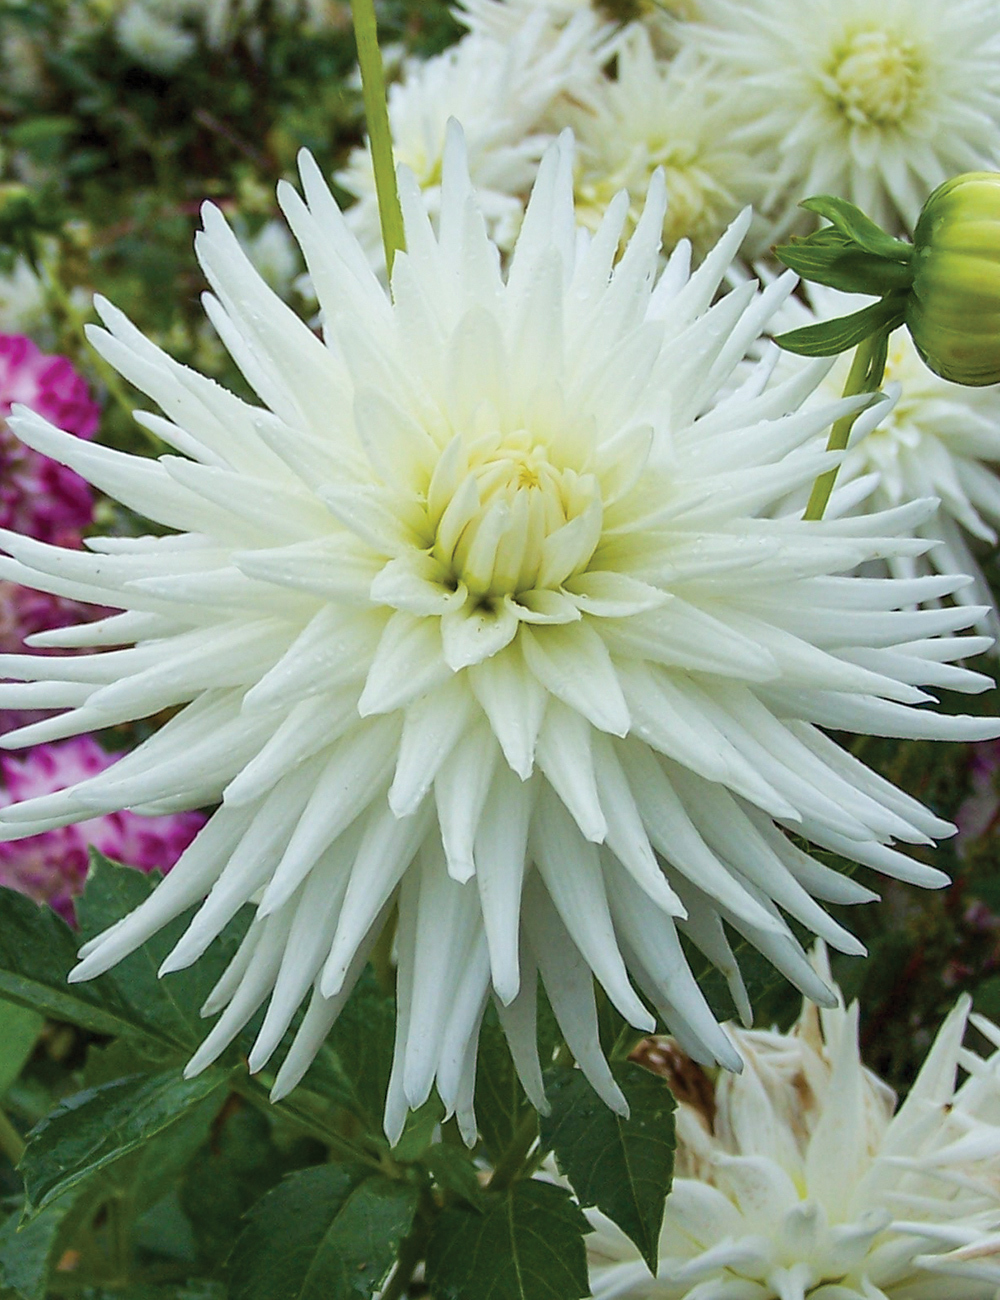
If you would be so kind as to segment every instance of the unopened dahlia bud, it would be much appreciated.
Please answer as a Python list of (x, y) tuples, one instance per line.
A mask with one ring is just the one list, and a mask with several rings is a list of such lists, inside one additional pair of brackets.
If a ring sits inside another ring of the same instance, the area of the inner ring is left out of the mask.
[(912, 263), (913, 279), (906, 310), (906, 324), (923, 359), (933, 371), (948, 380), (970, 386), (984, 386), (1000, 382), (1000, 172), (971, 172), (954, 177), (939, 186), (925, 203), (915, 231)]
[(879, 300), (847, 316), (794, 330), (776, 339), (786, 349), (808, 356), (835, 355), (868, 340), (883, 339), (905, 322), (921, 356), (931, 370), (946, 380), (973, 387), (1000, 383), (1000, 172), (970, 172), (952, 178), (934, 190), (921, 211), (912, 244), (891, 237), (848, 201), (826, 195), (808, 199), (800, 205), (826, 218), (832, 224), (774, 250), (778, 258), (805, 279), (848, 292), (876, 295)]

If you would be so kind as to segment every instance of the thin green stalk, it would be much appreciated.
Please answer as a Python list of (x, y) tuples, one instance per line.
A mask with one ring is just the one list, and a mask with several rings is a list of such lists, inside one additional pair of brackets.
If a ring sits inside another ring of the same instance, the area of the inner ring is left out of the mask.
[(270, 1114), (279, 1113), (305, 1132), (327, 1145), (335, 1155), (350, 1162), (365, 1164), (380, 1172), (384, 1172), (384, 1164), (377, 1156), (352, 1142), (313, 1117), (292, 1098), (278, 1103), (272, 1103), (266, 1086), (254, 1077), (244, 1077), (232, 1081), (233, 1090), (257, 1109)]
[[(889, 332), (882, 330), (862, 341), (857, 347), (843, 393), (844, 397), (878, 391), (884, 376)], [(837, 466), (816, 478), (804, 514), (806, 520), (821, 520), (830, 497), (837, 475)], [(853, 426), (863, 407), (834, 422), (827, 445), (827, 451), (842, 451), (847, 447)]]
[(520, 1120), (510, 1143), (498, 1161), (488, 1185), (490, 1191), (501, 1191), (506, 1189), (522, 1171), (528, 1156), (538, 1136), (538, 1116), (536, 1111), (531, 1107)]
[(132, 1263), (131, 1225), (127, 1202), (124, 1197), (114, 1196), (107, 1202), (106, 1208), (112, 1272), (115, 1283), (119, 1286), (127, 1286)]
[(391, 277), (395, 253), (405, 248), (405, 235), (397, 188), (382, 60), (378, 42), (374, 0), (350, 0), (362, 80), (363, 97), (374, 172), (381, 229), (388, 275)]
[(618, 1062), (627, 1060), (632, 1052), (647, 1035), (644, 1031), (634, 1029), (631, 1025), (625, 1023), (609, 1055), (609, 1061)]
[(0, 1109), (0, 1149), (14, 1167), (18, 1166), (25, 1149), (25, 1142), (5, 1113)]
[(394, 994), (396, 985), (395, 970), (392, 958), (393, 945), (395, 940), (398, 912), (397, 907), (394, 905), (372, 950), (371, 961), (379, 987), (383, 994), (390, 995)]

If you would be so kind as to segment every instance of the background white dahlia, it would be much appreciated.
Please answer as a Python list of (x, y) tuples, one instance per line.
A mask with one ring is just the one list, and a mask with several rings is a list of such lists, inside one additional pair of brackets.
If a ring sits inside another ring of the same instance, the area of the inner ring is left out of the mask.
[(831, 193), (852, 201), (883, 226), (912, 229), (926, 195), (950, 175), (968, 170), (991, 169), (1000, 165), (1000, 33), (992, 0), (846, 0), (758, 0), (753, 5), (736, 0), (699, 0), (699, 22), (687, 28), (685, 37), (708, 57), (718, 77), (740, 89), (747, 127), (739, 135), (745, 146), (777, 151), (778, 164), (764, 209), (783, 231), (796, 219), (795, 205), (806, 196)]
[[(902, 1300), (993, 1300), (1000, 1282), (1000, 1188), (995, 1167), (1000, 1144), (1000, 1050), (985, 1058), (963, 1047), (971, 1000), (964, 994), (944, 1022), (905, 1101), (897, 1111), (894, 1092), (860, 1063), (857, 1003), (821, 1011), (807, 1002), (792, 1032), (731, 1030), (745, 1064), (742, 1075), (720, 1074), (714, 1086), (695, 1064), (669, 1050), (663, 1062), (678, 1095), (676, 1175), (665, 1209), (655, 1280), (629, 1239), (599, 1210), (585, 1211), (594, 1230), (587, 1238), (593, 1295), (599, 1300), (630, 1296), (685, 1300)], [(1000, 1048), (1000, 1029), (977, 1015), (971, 1020), (994, 1048)]]
[(625, 188), (631, 197), (630, 221), (634, 223), (642, 209), (652, 173), (658, 166), (664, 169), (668, 198), (663, 237), (664, 249), (669, 253), (681, 238), (690, 238), (696, 259), (703, 257), (743, 207), (758, 200), (764, 192), (774, 165), (763, 155), (729, 143), (745, 112), (741, 96), (730, 87), (721, 87), (702, 61), (684, 54), (669, 62), (656, 56), (648, 31), (635, 23), (624, 32), (617, 45), (616, 76), (597, 82), (590, 103), (576, 106), (564, 115), (578, 139), (576, 197), (577, 219), (595, 229), (612, 197)]
[[(843, 496), (852, 492), (848, 485), (868, 479), (871, 489), (856, 509), (884, 509), (923, 497), (937, 497), (939, 511), (916, 530), (934, 543), (924, 558), (901, 557), (890, 562), (895, 573), (903, 578), (930, 571), (968, 575), (973, 581), (954, 593), (956, 599), (985, 608), (979, 627), (994, 638), (1000, 633), (1000, 623), (991, 589), (972, 551), (996, 548), (1000, 523), (1000, 482), (995, 467), (1000, 461), (1000, 387), (973, 388), (951, 383), (934, 374), (921, 359), (906, 329), (898, 329), (891, 336), (883, 385), (890, 400), (871, 412), (874, 418), (857, 425), (836, 482)], [(789, 329), (842, 316), (872, 301), (811, 283), (808, 292), (813, 312), (796, 299), (789, 299), (772, 328)], [(813, 399), (830, 398), (843, 390), (850, 363), (850, 355), (839, 357)], [(786, 353), (780, 363), (781, 374), (789, 374), (803, 363)]]
[[(395, 158), (412, 172), (423, 194), (425, 206), (436, 220), (440, 210), (443, 161), (449, 119), (454, 118), (463, 124), (468, 165), (490, 237), (506, 252), (512, 247), (543, 150), (553, 139), (547, 115), (557, 99), (572, 87), (578, 94), (597, 79), (599, 68), (589, 40), (590, 27), (576, 23), (550, 33), (543, 14), (525, 15), (508, 41), (474, 32), (435, 58), (405, 60), (400, 79), (388, 87), (388, 107)], [(345, 166), (334, 179), (357, 200), (346, 216), (373, 265), (385, 266), (371, 156), (368, 145), (353, 150)]]
[(222, 802), (209, 824), (145, 904), (83, 949), (75, 980), (97, 976), (194, 903), (201, 905), (162, 970), (193, 963), (245, 903), (257, 910), (246, 939), (204, 1009), (221, 1015), (188, 1069), (202, 1069), (267, 1002), (250, 1068), (265, 1066), (305, 997), (312, 1000), (274, 1083), (280, 1097), (302, 1077), (394, 907), (398, 908), (398, 1033), (385, 1125), (392, 1138), (434, 1085), (470, 1140), (478, 1023), (492, 993), (528, 1096), (544, 1105), (533, 1021), (539, 973), (572, 1054), (610, 1106), (625, 1105), (598, 1047), (593, 977), (634, 1027), (653, 1029), (653, 1006), (692, 1058), (738, 1067), (738, 1053), (705, 1004), (678, 939), (683, 932), (725, 972), (742, 1015), (750, 1010), (727, 935), (741, 933), (813, 999), (833, 1001), (784, 920), (786, 913), (848, 953), (861, 947), (815, 900), (866, 901), (872, 892), (810, 857), (782, 828), (902, 880), (934, 885), (945, 877), (890, 846), (894, 840), (925, 845), (952, 828), (848, 755), (815, 725), (902, 736), (983, 737), (1000, 733), (997, 722), (928, 712), (923, 685), (979, 690), (989, 681), (949, 661), (984, 648), (986, 639), (945, 637), (975, 619), (975, 609), (910, 607), (952, 591), (955, 578), (872, 579), (844, 576), (865, 560), (922, 553), (929, 543), (909, 536), (931, 507), (919, 502), (871, 516), (814, 523), (765, 516), (771, 506), (831, 463), (811, 442), (853, 400), (801, 410), (823, 367), (774, 386), (761, 366), (722, 402), (717, 395), (795, 279), (714, 297), (750, 219), (741, 218), (692, 276), (684, 243), (657, 274), (665, 197), (659, 174), (625, 254), (616, 258), (630, 198), (618, 196), (594, 237), (574, 223), (572, 147), (568, 139), (546, 154), (506, 275), (469, 180), (460, 129), (453, 127), (444, 157), (438, 230), (432, 229), (416, 178), (400, 169), (408, 251), (397, 259), (389, 298), (307, 155), (301, 165), (306, 201), (284, 184), (279, 199), (304, 254), (324, 315), (321, 341), (260, 280), (218, 210), (206, 205), (197, 251), (212, 290), (205, 309), (262, 402), (255, 407), (168, 358), (105, 302), (94, 346), (165, 412), (137, 417), (176, 450), (154, 462), (82, 442), (22, 409), (18, 433), (169, 532), (92, 540), (87, 554), (4, 533), (0, 577), (125, 612), (79, 628), (40, 635), (38, 645), (95, 648), (93, 655), (0, 657), (0, 707), (64, 707), (68, 713), (3, 737), (10, 748), (178, 708), (169, 722), (105, 774), (0, 812), (0, 835), (13, 839), (124, 806), (154, 813)]

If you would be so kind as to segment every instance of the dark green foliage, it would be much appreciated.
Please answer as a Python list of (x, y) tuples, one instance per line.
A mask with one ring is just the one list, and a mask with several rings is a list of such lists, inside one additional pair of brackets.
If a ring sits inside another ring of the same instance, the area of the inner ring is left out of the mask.
[(367, 1297), (380, 1288), (396, 1258), (400, 1243), (409, 1233), (417, 1203), (417, 1188), (348, 1166), (327, 1164), (292, 1175), (255, 1205), (229, 1262), (230, 1300), (351, 1300), (355, 1297)]
[(13, 1291), (23, 1300), (45, 1300), (49, 1273), (60, 1227), (70, 1205), (64, 1201), (43, 1211), (26, 1224), (20, 1224), (21, 1214), (16, 1209), (9, 1213), (0, 1227), (0, 1285)]
[(673, 1115), (675, 1102), (664, 1080), (627, 1061), (613, 1063), (612, 1071), (630, 1107), (628, 1118), (616, 1115), (603, 1103), (579, 1070), (556, 1067), (548, 1073), (547, 1092), (553, 1110), (539, 1121), (542, 1143), (553, 1150), (561, 1172), (568, 1178), (581, 1206), (597, 1206), (633, 1240), (654, 1276), (657, 1268), (659, 1235), (665, 1200), (671, 1186), (675, 1143)]
[(583, 1237), (590, 1227), (567, 1191), (544, 1182), (516, 1182), (506, 1193), (493, 1199), (484, 1212), (458, 1207), (446, 1210), (439, 1218), (427, 1250), (427, 1281), (436, 1300), (528, 1300), (574, 1300), (590, 1294)]
[(130, 1076), (75, 1095), (59, 1105), (31, 1134), (21, 1164), (27, 1199), (24, 1213), (29, 1218), (94, 1173), (144, 1145), (228, 1082), (224, 1071), (210, 1070), (188, 1081), (177, 1070), (170, 1070), (159, 1074)]

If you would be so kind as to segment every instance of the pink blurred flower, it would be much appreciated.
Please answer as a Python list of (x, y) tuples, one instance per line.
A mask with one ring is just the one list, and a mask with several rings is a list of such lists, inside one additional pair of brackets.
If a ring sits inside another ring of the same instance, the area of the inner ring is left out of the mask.
[[(37, 632), (90, 621), (110, 611), (47, 593), (38, 592), (7, 581), (0, 581), (0, 653), (23, 653), (27, 650), (26, 638)], [(29, 725), (51, 715), (53, 710), (17, 710), (11, 711), (0, 709), (0, 735), (16, 728)], [(55, 653), (36, 649), (36, 653)]]
[[(92, 846), (111, 859), (145, 871), (170, 869), (206, 821), (199, 812), (147, 817), (124, 810), (13, 842), (0, 844), (0, 883), (47, 903), (67, 919), (72, 920), (72, 900), (81, 891), (89, 865), (88, 850)], [(106, 769), (122, 755), (106, 753), (89, 735), (65, 741), (40, 745), (20, 757), (0, 756), (1, 807), (27, 798), (58, 791)]]
[(979, 839), (994, 827), (1000, 815), (1000, 742), (991, 741), (973, 744), (969, 768), (971, 792), (958, 809), (955, 819), (958, 828), (957, 847), (960, 854), (969, 842)]
[(23, 403), (65, 430), (89, 439), (97, 429), (100, 411), (91, 398), (86, 382), (66, 357), (46, 355), (26, 336), (0, 334), (0, 525), (56, 545), (79, 545), (80, 535), (93, 519), (93, 500), (90, 486), (75, 472), (24, 446), (11, 432), (5, 421), (13, 403)]

